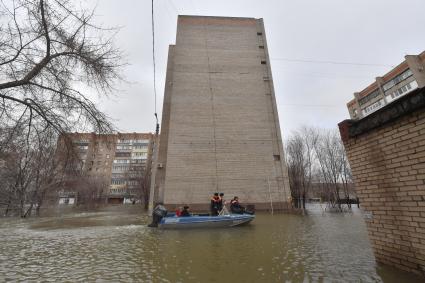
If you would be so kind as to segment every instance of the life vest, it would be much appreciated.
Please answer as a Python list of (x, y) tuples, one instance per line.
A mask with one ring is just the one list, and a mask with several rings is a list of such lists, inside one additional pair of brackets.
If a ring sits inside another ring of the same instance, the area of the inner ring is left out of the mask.
[(221, 201), (220, 197), (217, 196), (216, 198), (215, 196), (211, 198), (211, 201), (218, 203)]

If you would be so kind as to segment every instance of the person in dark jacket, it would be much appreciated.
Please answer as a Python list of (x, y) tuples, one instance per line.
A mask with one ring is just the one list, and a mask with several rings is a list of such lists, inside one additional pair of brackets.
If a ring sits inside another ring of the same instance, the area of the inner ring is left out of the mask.
[(219, 214), (222, 210), (224, 205), (224, 193), (220, 193), (219, 196), (218, 208)]
[(189, 211), (189, 206), (184, 206), (183, 209), (180, 214), (180, 217), (186, 217), (191, 216), (191, 213)]
[(213, 197), (211, 199), (210, 209), (211, 213), (212, 216), (216, 216), (218, 215), (220, 210), (219, 211), (220, 205), (219, 207), (220, 199), (219, 195), (218, 193), (214, 193)]
[(235, 196), (231, 201), (230, 205), (230, 209), (232, 213), (237, 214), (243, 214), (245, 209), (244, 208), (244, 207), (240, 205), (239, 200), (237, 196)]
[(152, 213), (152, 223), (147, 226), (150, 227), (158, 227), (158, 223), (160, 222), (162, 218), (166, 216), (167, 213), (167, 209), (163, 206), (163, 203), (158, 203), (154, 209)]
[(239, 202), (239, 199), (236, 195), (232, 200), (230, 204), (230, 209), (232, 213), (237, 214), (245, 214), (243, 213), (250, 214), (254, 214), (254, 212), (246, 210)]

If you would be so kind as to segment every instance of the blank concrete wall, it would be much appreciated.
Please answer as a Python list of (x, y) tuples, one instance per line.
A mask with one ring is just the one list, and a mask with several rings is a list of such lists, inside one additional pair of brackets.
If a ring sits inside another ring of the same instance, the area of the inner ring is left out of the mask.
[(157, 189), (161, 191), (158, 195), (166, 204), (205, 204), (209, 202), (209, 196), (215, 192), (224, 192), (228, 198), (238, 195), (246, 203), (270, 204), (270, 200), (275, 203), (275, 209), (282, 208), (290, 195), (287, 171), (285, 164), (267, 48), (259, 48), (266, 43), (262, 21), (249, 18), (227, 18), (179, 16), (176, 43), (173, 47), (168, 63), (166, 88), (164, 105), (169, 102), (169, 107), (164, 107), (163, 120), (167, 126), (161, 130), (160, 161), (164, 162), (164, 169), (157, 179)]

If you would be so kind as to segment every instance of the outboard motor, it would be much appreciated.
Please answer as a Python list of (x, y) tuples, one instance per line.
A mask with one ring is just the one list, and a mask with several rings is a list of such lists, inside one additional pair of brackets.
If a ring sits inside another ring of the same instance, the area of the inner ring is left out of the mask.
[(162, 218), (166, 216), (167, 212), (167, 210), (163, 205), (162, 203), (158, 203), (156, 207), (154, 209), (152, 215), (152, 223), (147, 226), (150, 227), (158, 227), (158, 225)]
[(248, 214), (254, 215), (255, 213), (255, 205), (247, 205), (246, 210), (245, 208), (245, 213)]

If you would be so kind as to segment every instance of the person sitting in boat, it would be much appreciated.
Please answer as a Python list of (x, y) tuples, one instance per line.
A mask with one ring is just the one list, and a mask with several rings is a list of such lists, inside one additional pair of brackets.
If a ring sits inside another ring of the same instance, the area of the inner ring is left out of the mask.
[(218, 210), (219, 212), (222, 211), (224, 204), (224, 193), (220, 193), (219, 195)]
[(191, 216), (191, 214), (189, 210), (189, 206), (184, 206), (183, 209), (180, 214), (181, 217), (186, 217)]
[(211, 214), (212, 216), (216, 216), (218, 215), (220, 210), (220, 205), (219, 207), (220, 200), (219, 193), (214, 193), (213, 197), (211, 199), (211, 203), (210, 208)]
[(245, 210), (245, 208), (244, 207), (240, 205), (239, 200), (237, 196), (235, 196), (231, 201), (230, 206), (231, 212), (235, 214), (243, 214)]
[(254, 214), (254, 212), (253, 211), (249, 211), (239, 203), (239, 199), (236, 195), (232, 200), (230, 206), (231, 212), (235, 214)]
[(178, 209), (176, 209), (175, 214), (176, 217), (180, 217), (181, 216), (182, 208), (183, 207), (178, 207)]
[(230, 206), (231, 212), (235, 214), (249, 214), (253, 215), (255, 213), (252, 211), (247, 210), (244, 206), (240, 205), (239, 200), (239, 199), (236, 195), (231, 201)]
[(167, 210), (163, 205), (161, 202), (157, 204), (152, 213), (152, 218), (153, 216), (152, 223), (147, 226), (149, 227), (158, 227), (158, 223), (160, 222), (162, 218), (166, 216), (167, 212)]

